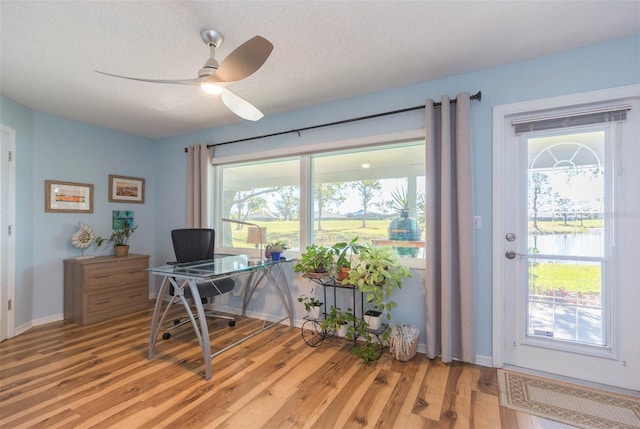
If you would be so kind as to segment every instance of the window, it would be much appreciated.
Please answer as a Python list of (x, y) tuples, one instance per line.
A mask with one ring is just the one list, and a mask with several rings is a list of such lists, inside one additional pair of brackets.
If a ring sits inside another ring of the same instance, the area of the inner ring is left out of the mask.
[[(327, 245), (357, 237), (360, 241), (396, 247), (401, 256), (409, 258), (424, 258), (425, 197), (425, 149), (423, 140), (379, 146), (301, 155), (300, 156), (216, 166), (216, 195), (222, 196), (215, 219), (228, 218), (256, 224), (266, 230), (266, 242), (285, 241), (294, 253), (313, 243)], [(221, 221), (221, 252), (252, 248), (256, 246), (247, 242), (248, 226)]]
[[(313, 210), (311, 218), (313, 226), (311, 238), (314, 243), (326, 245), (341, 241), (347, 241), (356, 236), (362, 241), (386, 244), (388, 240), (403, 241), (422, 241), (425, 221), (424, 198), (424, 142), (410, 144), (315, 155), (311, 157), (312, 196)], [(398, 246), (399, 254), (407, 256), (417, 256), (422, 248)]]
[[(278, 239), (286, 241), (292, 249), (300, 249), (300, 157), (220, 166), (222, 171), (220, 192), (221, 198), (218, 218), (225, 218), (255, 224), (262, 228), (268, 242)], [(218, 229), (222, 231), (220, 243), (222, 248), (244, 249), (258, 246), (248, 242), (248, 225), (222, 222)]]

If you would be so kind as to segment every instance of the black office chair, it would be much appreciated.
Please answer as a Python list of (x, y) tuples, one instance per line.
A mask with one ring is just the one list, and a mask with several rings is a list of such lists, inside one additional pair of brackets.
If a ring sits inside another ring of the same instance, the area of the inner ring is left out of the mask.
[[(172, 240), (177, 263), (184, 263), (212, 259), (214, 258), (214, 253), (215, 231), (212, 229), (176, 229), (171, 232)], [(212, 299), (216, 296), (230, 292), (235, 286), (235, 280), (231, 278), (227, 278), (209, 282), (197, 283), (197, 285), (200, 296), (204, 304), (206, 299)], [(171, 336), (170, 331), (190, 322), (191, 321), (188, 317), (187, 320), (175, 319), (173, 326), (169, 327), (163, 335), (163, 339), (169, 339)], [(204, 313), (206, 317), (223, 319), (228, 321), (229, 326), (235, 326), (235, 318), (218, 314), (212, 311), (208, 311)], [(186, 287), (184, 290), (184, 297), (188, 299), (193, 298), (190, 288)], [(172, 295), (175, 293), (172, 286), (169, 291)]]

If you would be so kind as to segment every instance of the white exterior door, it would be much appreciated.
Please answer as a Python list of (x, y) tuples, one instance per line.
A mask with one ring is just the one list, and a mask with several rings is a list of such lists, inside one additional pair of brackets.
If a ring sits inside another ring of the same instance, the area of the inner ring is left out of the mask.
[[(640, 98), (630, 98), (596, 101), (560, 107), (557, 99), (544, 109), (539, 105), (527, 112), (521, 105), (510, 115), (508, 107), (501, 112), (502, 142), (495, 141), (494, 161), (500, 164), (494, 187), (496, 194), (494, 236), (497, 284), (495, 290), (494, 315), (500, 326), (494, 332), (494, 364), (516, 367), (640, 391), (640, 348), (637, 331), (640, 322), (638, 276), (637, 272), (640, 234), (640, 147)], [(605, 118), (604, 123), (589, 117)]]

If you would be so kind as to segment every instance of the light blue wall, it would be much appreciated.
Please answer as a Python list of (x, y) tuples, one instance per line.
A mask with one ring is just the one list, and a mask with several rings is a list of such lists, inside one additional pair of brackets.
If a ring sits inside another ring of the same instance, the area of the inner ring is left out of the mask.
[[(34, 113), (33, 145), (34, 149), (33, 176), (34, 189), (33, 193), (34, 259), (34, 295), (33, 318), (37, 319), (63, 312), (63, 267), (60, 260), (79, 255), (80, 251), (70, 245), (70, 237), (77, 229), (78, 222), (82, 221), (92, 226), (98, 235), (108, 236), (112, 230), (112, 210), (134, 210), (134, 221), (139, 227), (130, 241), (131, 252), (150, 254), (154, 248), (155, 216), (155, 197), (145, 198), (145, 204), (108, 203), (108, 174), (117, 174), (145, 178), (145, 189), (148, 194), (155, 195), (153, 141), (40, 113)], [(94, 209), (92, 214), (44, 213), (44, 182), (48, 179), (94, 184)], [(90, 248), (84, 253), (107, 254), (112, 250), (105, 244), (101, 249)]]
[[(63, 312), (63, 267), (62, 260), (80, 255), (80, 250), (70, 245), (70, 237), (77, 229), (78, 222), (82, 221), (92, 226), (98, 235), (110, 235), (112, 210), (134, 210), (135, 222), (141, 225), (130, 242), (132, 252), (152, 254), (155, 246), (155, 194), (153, 141), (106, 129), (84, 124), (29, 110), (3, 96), (0, 123), (16, 129), (17, 191), (16, 236), (17, 240), (16, 269), (15, 324), (17, 328), (34, 321), (59, 318)], [(48, 179), (94, 184), (94, 210), (92, 214), (58, 213), (44, 213), (45, 191), (44, 182)], [(108, 202), (108, 174), (117, 174), (146, 178), (146, 204), (117, 204)], [(107, 254), (112, 250), (106, 246), (87, 249), (86, 254)]]
[[(199, 143), (213, 143), (265, 134), (423, 104), (426, 97), (439, 98), (443, 93), (453, 96), (462, 91), (473, 93), (482, 89), (483, 101), (472, 103), (472, 130), (474, 145), (474, 177), (475, 213), (483, 218), (483, 228), (476, 231), (476, 299), (477, 355), (491, 356), (492, 231), (492, 108), (497, 105), (640, 83), (640, 36), (513, 64), (474, 72), (264, 118), (257, 123), (243, 122), (152, 142), (145, 139), (33, 112), (2, 97), (0, 123), (17, 129), (18, 175), (18, 222), (21, 226), (18, 247), (18, 284), (21, 300), (28, 300), (33, 293), (33, 303), (20, 302), (16, 326), (30, 320), (54, 316), (62, 312), (62, 260), (78, 253), (67, 243), (78, 221), (83, 220), (105, 234), (110, 224), (111, 209), (133, 209), (141, 228), (132, 241), (133, 252), (152, 254), (152, 263), (160, 264), (173, 257), (168, 230), (185, 225), (186, 154), (183, 147)], [(423, 112), (416, 112), (318, 130), (216, 148), (219, 156), (338, 140), (424, 127)], [(94, 183), (96, 197), (94, 215), (44, 214), (44, 179), (53, 179)], [(107, 203), (107, 176), (111, 173), (147, 178), (147, 196), (145, 205)], [(394, 313), (396, 322), (409, 322), (424, 327), (422, 272), (416, 272), (395, 298), (401, 307)], [(307, 285), (292, 277), (293, 296), (306, 291)]]

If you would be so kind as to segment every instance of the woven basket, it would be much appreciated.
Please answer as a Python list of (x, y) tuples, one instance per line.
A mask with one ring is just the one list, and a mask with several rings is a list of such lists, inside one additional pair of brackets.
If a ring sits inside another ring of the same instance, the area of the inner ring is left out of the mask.
[(391, 348), (391, 352), (395, 359), (402, 361), (408, 361), (412, 359), (416, 355), (417, 351), (418, 344), (418, 340), (417, 338), (411, 342), (409, 350), (404, 350), (401, 348), (397, 348), (393, 346)]
[(417, 352), (419, 338), (419, 330), (415, 326), (408, 324), (402, 324), (400, 327), (392, 326), (392, 333), (390, 339), (389, 338), (390, 351), (394, 358), (400, 361), (407, 361), (413, 358)]

